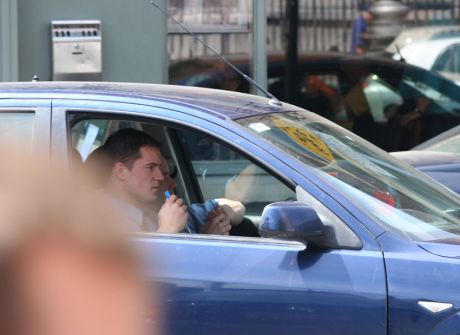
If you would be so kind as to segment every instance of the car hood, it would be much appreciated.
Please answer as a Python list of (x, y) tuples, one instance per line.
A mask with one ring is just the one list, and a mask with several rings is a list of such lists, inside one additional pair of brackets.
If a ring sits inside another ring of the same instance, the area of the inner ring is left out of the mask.
[(413, 150), (409, 151), (393, 152), (391, 154), (395, 157), (415, 167), (433, 166), (440, 165), (456, 164), (460, 163), (460, 156), (459, 154), (443, 152), (425, 151), (420, 151)]
[(457, 239), (453, 239), (445, 240), (434, 242), (418, 242), (419, 247), (432, 254), (444, 257), (453, 258), (460, 258), (460, 237)]

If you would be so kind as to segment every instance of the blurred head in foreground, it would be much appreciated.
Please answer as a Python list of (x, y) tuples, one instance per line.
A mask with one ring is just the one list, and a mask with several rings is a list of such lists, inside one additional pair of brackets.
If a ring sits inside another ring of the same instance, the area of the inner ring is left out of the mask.
[(140, 262), (135, 252), (127, 241), (115, 218), (110, 216), (97, 197), (93, 197), (79, 191), (78, 186), (69, 184), (66, 180), (49, 171), (49, 167), (36, 161), (8, 160), (8, 164), (0, 166), (0, 334), (23, 335), (104, 335), (140, 335), (157, 333), (146, 320), (152, 317), (151, 302), (153, 298), (142, 278)]

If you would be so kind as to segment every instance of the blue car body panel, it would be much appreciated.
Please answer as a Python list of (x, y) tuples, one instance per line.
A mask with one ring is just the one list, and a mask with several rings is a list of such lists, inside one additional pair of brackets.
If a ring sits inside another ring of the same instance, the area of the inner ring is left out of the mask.
[[(146, 238), (138, 239), (148, 263), (157, 264), (156, 271), (150, 275), (157, 280), (168, 298), (164, 305), (168, 312), (167, 326), (172, 334), (190, 333), (195, 334), (279, 334), (287, 331), (291, 334), (320, 333), (335, 334), (386, 334), (386, 289), (383, 259), (380, 251), (352, 250), (317, 251), (301, 251), (281, 246), (274, 246), (269, 243), (250, 244), (239, 241), (216, 241), (200, 239), (198, 243), (193, 238), (169, 239), (159, 238), (154, 245)], [(168, 255), (164, 262), (157, 255)]]
[[(460, 255), (460, 245), (449, 245), (450, 251), (443, 250), (443, 255), (436, 255), (424, 249), (424, 243), (419, 245), (385, 232), (378, 240), (384, 250), (385, 262), (388, 286), (388, 305), (389, 309), (388, 330), (390, 334), (420, 334), (425, 333), (429, 330), (440, 334), (440, 330), (446, 327), (452, 331), (455, 326), (457, 335), (460, 328), (460, 320), (458, 316), (460, 309), (460, 258), (445, 257), (452, 253), (452, 249), (457, 249), (456, 255)], [(437, 314), (427, 310), (418, 304), (419, 301), (430, 301), (452, 303), (453, 307)], [(442, 247), (441, 243), (438, 248)]]
[[(98, 113), (153, 119), (158, 122), (197, 129), (233, 146), (276, 174), (292, 187), (299, 186), (329, 209), (359, 237), (363, 247), (358, 250), (316, 248), (298, 243), (257, 238), (220, 238), (196, 235), (145, 235), (132, 237), (144, 256), (146, 276), (160, 288), (166, 328), (170, 334), (302, 334), (456, 334), (460, 328), (460, 254), (458, 245), (438, 243), (417, 243), (384, 228), (327, 182), (315, 176), (314, 170), (244, 129), (231, 119), (284, 110), (268, 105), (268, 99), (224, 92), (185, 88), (138, 85), (39, 83), (20, 84), (0, 84), (0, 109), (37, 108), (37, 117), (49, 122), (48, 144), (53, 155), (67, 154), (67, 112), (72, 111), (94, 115)], [(430, 312), (419, 305), (418, 301), (451, 302), (452, 308), (439, 313)], [(284, 111), (296, 108), (286, 104)]]

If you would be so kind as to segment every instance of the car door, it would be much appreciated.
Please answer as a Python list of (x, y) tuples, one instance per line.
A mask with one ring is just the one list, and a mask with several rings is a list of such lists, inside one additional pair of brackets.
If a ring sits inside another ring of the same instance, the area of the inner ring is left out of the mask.
[[(160, 320), (169, 334), (306, 334), (310, 333), (337, 334), (386, 334), (386, 293), (384, 265), (381, 251), (372, 236), (350, 215), (328, 196), (306, 181), (301, 172), (291, 169), (280, 156), (275, 158), (250, 141), (220, 120), (211, 116), (205, 119), (190, 113), (182, 113), (186, 107), (132, 105), (127, 103), (79, 102), (73, 107), (66, 101), (54, 101), (53, 106), (53, 153), (68, 155), (73, 143), (68, 143), (72, 117), (111, 119), (165, 127), (165, 133), (178, 162), (183, 164), (187, 158), (190, 164), (180, 167), (182, 176), (192, 178), (186, 182), (187, 192), (193, 192), (192, 201), (204, 201), (209, 197), (245, 195), (239, 199), (245, 203), (253, 220), (260, 218), (264, 203), (308, 196), (321, 194), (321, 201), (313, 200), (341, 224), (351, 229), (360, 242), (359, 248), (316, 248), (306, 243), (245, 236), (223, 236), (192, 234), (138, 234), (134, 241), (144, 256), (146, 276), (160, 294), (160, 301), (164, 319)], [(197, 148), (185, 134), (191, 134), (208, 142), (211, 153), (206, 159), (190, 155), (189, 151)], [(250, 186), (260, 184), (246, 192), (237, 192), (251, 179)], [(338, 208), (335, 214), (326, 207)], [(207, 188), (211, 182), (215, 187)]]

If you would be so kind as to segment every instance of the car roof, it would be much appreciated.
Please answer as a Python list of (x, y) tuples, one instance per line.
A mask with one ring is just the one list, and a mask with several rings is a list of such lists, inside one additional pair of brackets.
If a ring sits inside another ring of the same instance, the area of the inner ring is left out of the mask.
[(430, 69), (434, 64), (435, 61), (446, 48), (452, 45), (460, 43), (460, 37), (450, 37), (452, 38), (439, 39), (413, 43), (406, 46), (401, 49), (400, 52), (403, 58), (408, 62), (426, 69)]
[[(120, 97), (124, 101), (140, 99), (154, 101), (159, 101), (189, 107), (225, 119), (235, 119), (250, 116), (283, 111), (280, 107), (270, 105), (268, 98), (236, 92), (201, 88), (169, 85), (124, 83), (102, 82), (13, 82), (11, 83), (0, 83), (0, 99), (26, 98), (39, 99), (81, 99), (113, 101), (120, 101)], [(283, 103), (284, 107), (290, 106)]]
[(419, 27), (415, 27), (407, 28), (403, 29), (395, 39), (387, 46), (385, 50), (391, 53), (396, 53), (398, 46), (401, 50), (401, 48), (405, 47), (415, 42), (419, 42), (443, 38), (456, 37), (460, 36), (460, 27), (455, 25), (435, 25), (437, 26)]

